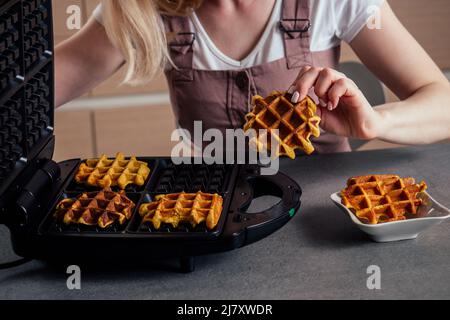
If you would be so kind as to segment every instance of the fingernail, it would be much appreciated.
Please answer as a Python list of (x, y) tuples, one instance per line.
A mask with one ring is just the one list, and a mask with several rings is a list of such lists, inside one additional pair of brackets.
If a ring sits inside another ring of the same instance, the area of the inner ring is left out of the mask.
[(291, 85), (293, 86), (289, 87), (288, 92), (287, 90), (288, 94), (293, 94), (295, 90), (295, 86)]
[(323, 100), (319, 98), (319, 102), (320, 106), (325, 108), (326, 106), (327, 108), (327, 103)]
[(328, 103), (327, 107), (329, 111), (332, 111), (333, 109), (333, 105), (331, 101), (329, 102)]
[(301, 94), (297, 91), (296, 90), (292, 97), (291, 102), (294, 103), (298, 103), (299, 101), (300, 95)]

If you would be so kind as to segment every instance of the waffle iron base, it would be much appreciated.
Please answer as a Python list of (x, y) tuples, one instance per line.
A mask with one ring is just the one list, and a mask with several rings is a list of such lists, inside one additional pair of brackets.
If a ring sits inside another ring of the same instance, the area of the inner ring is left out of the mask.
[[(253, 243), (269, 235), (280, 228), (292, 218), (300, 206), (301, 189), (293, 180), (281, 173), (271, 176), (261, 176), (259, 166), (249, 165), (221, 166), (191, 165), (174, 166), (169, 158), (137, 158), (148, 163), (152, 171), (144, 187), (125, 190), (136, 203), (136, 208), (133, 216), (129, 223), (121, 229), (115, 228), (105, 230), (91, 229), (66, 229), (56, 226), (53, 216), (56, 204), (64, 197), (76, 195), (88, 190), (84, 187), (74, 187), (73, 179), (81, 160), (70, 160), (58, 164), (62, 176), (42, 196), (39, 203), (29, 208), (29, 214), (24, 224), (13, 223), (9, 225), (14, 249), (17, 254), (23, 257), (63, 263), (119, 263), (143, 264), (157, 259), (180, 258), (181, 271), (192, 271), (194, 267), (193, 257), (205, 254), (231, 250)], [(140, 228), (138, 209), (140, 204), (150, 201), (152, 195), (184, 191), (195, 192), (200, 188), (205, 192), (218, 193), (224, 197), (223, 211), (218, 225), (214, 231), (164, 228), (156, 232)], [(247, 209), (255, 198), (271, 195), (281, 198), (280, 202), (267, 210), (259, 213), (246, 213)], [(196, 175), (204, 176), (203, 180)]]

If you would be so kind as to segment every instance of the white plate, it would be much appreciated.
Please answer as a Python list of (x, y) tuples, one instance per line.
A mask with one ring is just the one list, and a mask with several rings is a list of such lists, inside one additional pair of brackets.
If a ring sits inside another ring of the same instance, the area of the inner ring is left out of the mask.
[(417, 195), (423, 199), (424, 204), (420, 207), (416, 218), (399, 221), (383, 223), (374, 225), (369, 224), (365, 224), (358, 219), (350, 210), (341, 203), (341, 198), (339, 192), (338, 192), (331, 195), (332, 201), (351, 218), (352, 222), (360, 229), (367, 234), (370, 238), (376, 242), (388, 242), (415, 239), (423, 231), (431, 226), (439, 224), (450, 217), (450, 210), (437, 202), (427, 192), (423, 192)]

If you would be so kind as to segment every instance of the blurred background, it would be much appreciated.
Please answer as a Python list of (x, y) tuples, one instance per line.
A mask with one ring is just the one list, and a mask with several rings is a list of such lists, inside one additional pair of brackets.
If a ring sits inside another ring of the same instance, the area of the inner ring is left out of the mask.
[[(151, 84), (141, 87), (119, 86), (123, 75), (122, 69), (110, 79), (82, 97), (57, 110), (55, 117), (56, 143), (55, 160), (96, 157), (101, 154), (114, 155), (118, 150), (128, 154), (155, 156), (170, 155), (171, 147), (170, 136), (175, 127), (166, 84), (164, 77), (156, 78)], [(440, 67), (444, 70), (450, 69), (450, 0), (388, 0), (392, 7), (405, 26), (424, 47)], [(77, 5), (82, 9), (83, 23), (87, 21), (100, 0), (53, 0), (55, 44), (57, 44), (71, 36), (77, 31), (69, 31), (66, 26), (67, 15), (66, 10), (69, 5)], [(378, 141), (371, 141), (363, 144), (357, 144), (357, 150), (364, 150), (394, 147), (398, 146)], [(343, 45), (342, 62), (358, 61), (357, 57), (348, 46)], [(384, 96), (389, 101), (393, 101), (397, 98), (384, 87)]]

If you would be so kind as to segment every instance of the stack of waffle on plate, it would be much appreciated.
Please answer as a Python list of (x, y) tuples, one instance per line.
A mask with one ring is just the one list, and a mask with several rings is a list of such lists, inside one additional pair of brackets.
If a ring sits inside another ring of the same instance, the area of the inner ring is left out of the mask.
[(127, 161), (122, 153), (118, 153), (115, 159), (109, 159), (104, 155), (99, 159), (90, 159), (81, 165), (78, 172), (75, 177), (76, 183), (84, 183), (90, 186), (105, 188), (117, 186), (121, 189), (125, 189), (130, 184), (134, 184), (138, 186), (143, 186), (150, 172), (150, 170), (147, 163), (138, 160), (134, 157), (132, 157)]
[(109, 188), (98, 192), (87, 192), (75, 199), (64, 199), (58, 204), (56, 209), (55, 218), (67, 225), (72, 224), (79, 224), (89, 226), (98, 226), (101, 228), (106, 228), (116, 223), (122, 225), (126, 223), (131, 217), (135, 204), (127, 197), (123, 191), (118, 193), (112, 192)]
[(275, 156), (285, 155), (293, 159), (295, 158), (295, 149), (301, 149), (307, 154), (313, 153), (314, 148), (310, 140), (311, 136), (320, 137), (320, 130), (319, 126), (321, 119), (316, 115), (317, 107), (313, 100), (308, 97), (297, 104), (292, 104), (290, 100), (290, 95), (283, 92), (274, 92), (266, 98), (259, 96), (255, 96), (252, 103), (253, 109), (246, 117), (247, 122), (244, 127), (244, 131), (247, 132), (251, 129), (255, 130), (256, 136), (252, 138), (251, 143), (260, 151), (266, 149), (270, 150), (272, 145), (271, 140), (272, 136), (277, 142), (279, 150)]
[(205, 221), (207, 229), (212, 230), (217, 226), (222, 212), (223, 198), (217, 194), (209, 194), (198, 192), (194, 194), (182, 193), (162, 195), (156, 196), (153, 202), (141, 205), (139, 212), (142, 218), (143, 223), (150, 222), (155, 229), (160, 229), (161, 224), (168, 224), (175, 228), (182, 224), (190, 224), (193, 228)]
[(417, 214), (418, 208), (422, 203), (422, 200), (417, 197), (418, 193), (426, 190), (427, 186), (425, 182), (416, 183), (415, 179), (410, 177), (406, 178), (402, 178), (396, 175), (370, 175), (351, 178), (347, 181), (347, 186), (341, 193), (342, 203), (354, 213), (363, 223), (372, 224), (404, 220), (410, 215), (413, 216)]

